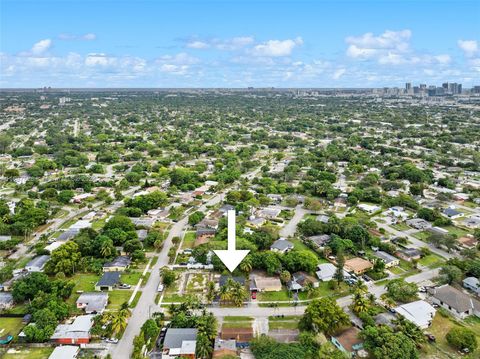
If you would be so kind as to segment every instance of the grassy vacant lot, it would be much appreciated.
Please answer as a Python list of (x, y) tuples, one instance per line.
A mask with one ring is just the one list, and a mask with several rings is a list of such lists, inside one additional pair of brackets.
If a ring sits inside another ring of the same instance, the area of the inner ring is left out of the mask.
[(95, 285), (98, 281), (100, 277), (99, 275), (86, 273), (78, 273), (76, 274), (69, 279), (75, 282), (75, 286), (73, 290), (73, 294), (77, 291), (94, 291), (95, 289)]
[(53, 351), (54, 347), (45, 347), (41, 348), (28, 348), (12, 351), (14, 350), (10, 349), (10, 353), (7, 353), (2, 356), (3, 359), (47, 359)]
[(134, 286), (136, 286), (138, 282), (142, 275), (142, 274), (143, 273), (134, 271), (134, 272), (127, 273), (123, 273), (121, 276), (121, 282), (127, 284)]
[(444, 261), (443, 258), (435, 254), (430, 254), (420, 259), (418, 263), (423, 266), (425, 266), (431, 268), (437, 267), (441, 265)]
[(413, 236), (414, 237), (420, 240), (425, 241), (431, 234), (429, 232), (425, 231), (421, 231), (421, 232), (414, 233)]
[(257, 300), (260, 301), (286, 301), (294, 299), (289, 294), (288, 290), (284, 288), (282, 291), (276, 292), (262, 292), (257, 294)]
[[(120, 308), (123, 303), (128, 302), (132, 294), (132, 290), (123, 290), (117, 289), (119, 290), (115, 290), (108, 292), (109, 296), (109, 303), (107, 307), (107, 309), (113, 309), (115, 310)], [(139, 292), (136, 293), (140, 293), (140, 290)]]
[(248, 328), (252, 326), (252, 324), (253, 318), (249, 317), (244, 317), (236, 316), (238, 317), (233, 316), (235, 317), (225, 317), (222, 326), (222, 328)]
[(3, 336), (9, 334), (14, 336), (15, 337), (18, 335), (23, 327), (22, 320), (22, 318), (1, 318), (0, 323), (0, 336)]
[(445, 227), (441, 227), (449, 231), (450, 234), (453, 234), (457, 236), (457, 237), (461, 237), (466, 235), (470, 233), (468, 231), (458, 227), (452, 226), (447, 226)]
[(271, 322), (270, 320), (269, 325), (269, 329), (298, 329), (298, 321), (277, 321)]
[[(450, 347), (446, 340), (446, 335), (452, 328), (457, 327), (464, 326), (472, 330), (476, 333), (477, 337), (477, 341), (480, 341), (480, 320), (477, 318), (468, 318), (465, 323), (461, 323), (450, 317), (443, 315), (438, 311), (433, 320), (432, 325), (427, 331), (431, 333), (436, 336), (436, 341), (435, 346), (442, 351), (448, 353), (452, 357), (461, 357), (454, 349)], [(467, 358), (478, 358), (480, 353), (480, 349), (478, 349), (473, 353), (468, 356), (461, 356)]]
[(405, 272), (402, 268), (395, 266), (394, 267), (390, 267), (388, 270), (393, 273), (399, 275), (405, 273)]
[(390, 226), (400, 231), (405, 231), (411, 229), (409, 226), (404, 223), (397, 223), (397, 224)]
[(191, 231), (187, 231), (189, 232), (186, 232), (183, 240), (182, 246), (181, 248), (183, 249), (192, 248), (195, 241), (195, 232)]

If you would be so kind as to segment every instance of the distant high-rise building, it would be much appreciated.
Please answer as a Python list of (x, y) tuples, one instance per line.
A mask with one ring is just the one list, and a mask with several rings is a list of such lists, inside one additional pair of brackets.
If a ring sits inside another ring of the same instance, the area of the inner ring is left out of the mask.
[(411, 93), (412, 91), (412, 84), (409, 82), (405, 84), (405, 92), (407, 93)]
[(473, 93), (478, 94), (480, 94), (480, 86), (474, 86), (472, 90), (473, 90)]
[(458, 84), (457, 90), (457, 94), (461, 94), (462, 92), (462, 84)]
[(442, 88), (445, 90), (443, 91), (448, 91), (449, 85), (448, 81), (447, 83), (443, 83), (442, 86)]

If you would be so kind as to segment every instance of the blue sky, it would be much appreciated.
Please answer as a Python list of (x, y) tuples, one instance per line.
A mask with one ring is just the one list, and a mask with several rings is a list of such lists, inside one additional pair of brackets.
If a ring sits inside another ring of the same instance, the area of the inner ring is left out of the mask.
[(214, 1), (70, 0), (42, 1), (0, 0), (0, 87), (250, 87), (356, 87), (403, 86), (404, 82), (439, 84), (444, 81), (461, 82), (467, 87), (480, 83), (480, 1), (406, 1), (381, 0), (369, 1), (280, 1), (218, 0)]

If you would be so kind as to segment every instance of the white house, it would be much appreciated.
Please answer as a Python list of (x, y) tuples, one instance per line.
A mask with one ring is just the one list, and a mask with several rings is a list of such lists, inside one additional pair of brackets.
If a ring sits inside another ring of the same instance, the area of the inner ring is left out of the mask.
[(420, 328), (424, 329), (428, 328), (431, 324), (436, 312), (435, 308), (424, 300), (417, 301), (401, 305), (395, 308), (395, 311), (406, 319), (415, 324)]

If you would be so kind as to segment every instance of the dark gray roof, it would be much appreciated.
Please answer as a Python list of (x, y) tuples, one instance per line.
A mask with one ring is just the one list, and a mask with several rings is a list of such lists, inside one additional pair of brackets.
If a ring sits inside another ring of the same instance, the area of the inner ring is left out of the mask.
[(9, 292), (0, 292), (0, 304), (2, 304), (4, 305), (13, 303), (13, 295)]
[(448, 208), (443, 211), (443, 212), (446, 216), (451, 217), (461, 214), (462, 213), (452, 208)]
[(182, 341), (195, 341), (197, 337), (197, 329), (193, 328), (169, 328), (166, 333), (164, 341), (164, 348), (182, 348)]
[(434, 298), (435, 298), (453, 308), (460, 313), (465, 312), (471, 309), (480, 310), (480, 302), (472, 297), (449, 285), (444, 285), (439, 287), (431, 289), (430, 292)]
[(111, 271), (113, 272), (105, 272), (96, 285), (99, 286), (113, 286), (119, 283), (120, 279), (120, 272), (116, 271)]
[(34, 258), (30, 261), (27, 263), (26, 267), (36, 267), (41, 269), (50, 258), (50, 256), (48, 255), (41, 255)]
[(74, 237), (79, 233), (80, 229), (73, 229), (71, 228), (61, 233), (59, 237), (56, 239), (59, 241), (67, 241), (73, 238)]
[(377, 251), (373, 254), (377, 257), (383, 260), (387, 264), (398, 260), (397, 258), (393, 256), (386, 252), (382, 251)]
[(286, 240), (276, 240), (271, 246), (270, 248), (272, 249), (276, 249), (282, 251), (287, 250), (285, 249), (293, 248), (293, 243), (290, 242)]
[(110, 262), (105, 263), (103, 266), (104, 268), (113, 267), (125, 267), (125, 268), (129, 266), (131, 262), (131, 259), (127, 256), (117, 256), (115, 259)]

